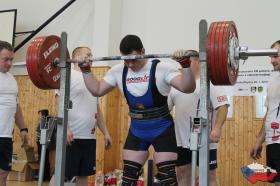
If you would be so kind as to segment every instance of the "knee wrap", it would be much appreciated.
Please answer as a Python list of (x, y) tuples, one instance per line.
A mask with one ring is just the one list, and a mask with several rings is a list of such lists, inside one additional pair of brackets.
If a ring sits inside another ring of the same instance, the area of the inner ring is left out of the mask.
[(157, 179), (161, 181), (159, 182), (163, 185), (161, 186), (177, 186), (176, 174), (175, 169), (176, 164), (176, 160), (172, 161), (167, 161), (159, 163), (157, 165), (158, 170)]
[(122, 186), (135, 186), (137, 185), (137, 181), (139, 176), (142, 165), (138, 163), (132, 161), (124, 160), (124, 166), (122, 182)]

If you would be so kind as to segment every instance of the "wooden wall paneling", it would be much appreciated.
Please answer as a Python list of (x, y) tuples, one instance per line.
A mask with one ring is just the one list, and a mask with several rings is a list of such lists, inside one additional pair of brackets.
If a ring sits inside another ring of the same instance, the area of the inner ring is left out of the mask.
[(252, 161), (252, 159), (250, 157), (249, 153), (252, 146), (255, 141), (253, 127), (253, 120), (255, 120), (255, 110), (254, 97), (250, 96), (252, 97), (246, 97), (248, 98), (248, 102), (247, 107), (248, 115), (247, 122), (244, 124), (248, 126), (247, 131), (247, 152), (248, 162)]
[[(255, 119), (253, 119), (252, 128), (252, 134), (250, 144), (250, 150), (253, 144), (255, 143), (256, 137), (258, 134), (263, 124), (263, 119), (257, 118), (255, 118), (256, 108), (256, 99), (253, 99), (253, 104), (252, 102), (253, 108), (253, 117), (251, 117)], [(254, 160), (254, 162), (257, 162), (261, 164), (266, 165), (266, 152), (265, 145), (263, 145), (263, 147), (262, 158), (259, 160)], [(271, 186), (275, 184), (265, 183), (259, 183), (255, 185), (262, 186)], [(252, 158), (251, 161), (253, 161)]]
[[(240, 139), (240, 142), (241, 140), (243, 144), (242, 148), (238, 149), (241, 150), (238, 152), (242, 154), (242, 156), (241, 157), (243, 161), (240, 167), (248, 164), (245, 163), (248, 162), (249, 152), (247, 148), (248, 147), (247, 144), (248, 143), (246, 139), (247, 139), (248, 124), (247, 121), (247, 101), (248, 97), (238, 97), (239, 100), (240, 98), (241, 103), (239, 107), (240, 111), (241, 113), (242, 111), (242, 117), (236, 118), (238, 122), (238, 124), (241, 128), (241, 132), (242, 136)], [(243, 184), (246, 183), (247, 185), (247, 181), (244, 179), (242, 179)], [(241, 178), (241, 172), (239, 168), (239, 174)]]
[[(234, 97), (234, 111), (233, 118), (227, 120), (222, 130), (222, 135), (218, 151), (218, 165), (217, 174), (219, 182), (221, 186), (248, 186), (252, 185), (246, 180), (242, 176), (240, 168), (245, 165), (252, 163), (253, 161), (249, 156), (250, 147), (255, 143), (255, 137), (262, 126), (262, 119), (255, 119), (255, 97)], [(100, 99), (101, 106), (108, 129), (109, 130), (113, 140), (113, 149), (105, 152), (103, 136), (98, 129), (97, 131), (97, 170), (101, 170), (110, 171), (116, 168), (122, 169), (122, 149), (128, 132), (130, 120), (128, 116), (128, 108), (125, 100), (116, 88), (115, 90)], [(35, 87), (30, 80), (28, 76), (17, 76), (16, 78), (19, 88), (19, 100), (22, 107), (24, 118), (29, 130), (30, 142), (32, 146), (35, 146), (35, 132), (38, 120), (38, 110), (46, 108), (50, 110), (50, 114), (55, 116), (57, 112), (57, 108), (55, 101), (54, 90), (42, 90)], [(109, 67), (100, 67), (96, 68), (93, 68), (93, 73), (99, 78), (103, 77)], [(14, 139), (17, 143), (20, 141), (18, 129), (15, 129)], [(257, 162), (265, 165), (265, 149), (264, 147), (263, 158), (257, 161)], [(267, 183), (258, 183), (257, 186), (267, 186), (272, 185)]]
[[(104, 149), (105, 144), (104, 140), (103, 135), (99, 129), (97, 127), (96, 134), (96, 171), (103, 171), (104, 169), (104, 163), (105, 147)], [(108, 98), (107, 94), (106, 96), (100, 98), (100, 105), (103, 116), (104, 117), (104, 121), (108, 128), (107, 119), (107, 110), (106, 106), (107, 102), (107, 96)], [(103, 67), (99, 67), (101, 68), (92, 68), (92, 71), (94, 75), (95, 75), (97, 79), (101, 79), (104, 75), (108, 69), (109, 68)]]
[(223, 127), (222, 132), (221, 139), (218, 148), (218, 164), (217, 175), (220, 175), (220, 179), (218, 179), (220, 185), (224, 185), (225, 179), (225, 171), (226, 165), (224, 162), (226, 162), (226, 150), (221, 150), (224, 145), (226, 142), (226, 138), (228, 130), (230, 124), (227, 122), (226, 122)]
[[(107, 171), (112, 170), (116, 168), (122, 168), (122, 163), (121, 159), (122, 155), (122, 148), (128, 129), (128, 110), (126, 104), (124, 100), (117, 89), (107, 95), (102, 97), (100, 101), (101, 108), (109, 131), (112, 136), (113, 140), (113, 146), (112, 150), (106, 152), (104, 146), (104, 141), (103, 136), (99, 130), (97, 130), (97, 155), (96, 159), (97, 163), (97, 170), (103, 170)], [(19, 100), (22, 107), (24, 118), (29, 130), (30, 143), (32, 146), (36, 146), (36, 142), (35, 139), (36, 133), (35, 133), (38, 121), (38, 110), (46, 108), (50, 110), (50, 115), (57, 116), (57, 106), (55, 101), (55, 97), (54, 90), (43, 90), (39, 89), (33, 85), (28, 76), (16, 76), (19, 88)], [(109, 68), (110, 67), (98, 67), (92, 69), (94, 74), (96, 75), (98, 79), (102, 78)], [(15, 142), (20, 142), (19, 132), (16, 128), (14, 135)]]
[(235, 182), (234, 180), (238, 179), (238, 178), (240, 175), (238, 171), (234, 171), (235, 170), (240, 170), (239, 161), (238, 156), (240, 152), (237, 150), (239, 146), (238, 141), (238, 127), (234, 121), (229, 121), (229, 127), (227, 127), (227, 130), (232, 130), (233, 134), (232, 140), (231, 143), (232, 147), (232, 152), (231, 156), (233, 163), (232, 170), (233, 170), (233, 176), (232, 174), (233, 179), (233, 183)]
[[(38, 122), (39, 118), (38, 117), (38, 110), (43, 109), (49, 109), (50, 113), (50, 115), (56, 115), (57, 109), (55, 103), (55, 101), (54, 90), (41, 90), (34, 86), (28, 76), (17, 76), (16, 79), (18, 83), (19, 91), (19, 101), (22, 108), (24, 119), (26, 124), (29, 129), (29, 137), (30, 143), (31, 145), (36, 147), (36, 129)], [(20, 142), (19, 131), (17, 128), (15, 129), (14, 140), (16, 142)]]
[[(235, 131), (234, 124), (230, 123), (229, 122), (229, 126), (227, 126), (227, 133), (229, 136), (229, 141), (226, 141), (227, 146), (229, 154), (227, 154), (229, 158), (228, 159), (228, 166), (230, 167), (225, 167), (229, 170), (228, 175), (225, 175), (230, 179), (226, 180), (230, 183), (233, 183), (237, 176), (235, 170), (234, 172), (236, 165), (237, 167), (237, 159), (235, 159), (237, 151), (236, 152), (234, 144), (235, 140)], [(229, 176), (230, 175), (232, 176)]]
[[(223, 150), (221, 150), (221, 145), (225, 143), (224, 140), (225, 142), (225, 137), (224, 137), (226, 132), (226, 128), (228, 127), (223, 127), (222, 131), (222, 135), (220, 139), (220, 143), (219, 143), (217, 155), (218, 161), (217, 159), (218, 163), (218, 169), (215, 171), (217, 171), (217, 175), (219, 175), (218, 179), (219, 178), (223, 178), (224, 176), (224, 172), (220, 170), (224, 170), (224, 164), (220, 163), (222, 162), (225, 162), (225, 156), (226, 158), (225, 151)], [(219, 179), (219, 184), (222, 185), (223, 185), (223, 183), (224, 179)], [(227, 124), (228, 123), (224, 124), (227, 125)]]
[[(248, 184), (248, 182), (242, 178), (240, 168), (245, 165), (246, 161), (244, 161), (244, 157), (248, 156), (248, 150), (244, 148), (246, 148), (246, 140), (244, 140), (244, 138), (246, 135), (245, 133), (247, 124), (244, 124), (244, 120), (243, 122), (244, 116), (245, 115), (244, 112), (245, 112), (244, 105), (244, 97), (236, 97), (236, 103), (235, 101), (236, 107), (234, 108), (236, 108), (235, 112), (237, 113), (235, 119), (235, 125), (239, 126), (238, 127), (238, 134), (239, 132), (238, 138), (239, 146), (238, 150), (237, 150), (239, 154), (238, 159), (238, 170), (234, 170), (236, 171), (240, 171), (238, 172), (238, 176), (239, 180), (235, 180), (235, 184), (239, 184), (242, 183), (242, 185), (247, 186)], [(242, 182), (239, 181), (241, 180)]]
[(119, 123), (119, 127), (120, 127), (118, 131), (118, 137), (119, 135), (118, 141), (119, 145), (118, 154), (120, 154), (121, 155), (118, 163), (118, 168), (121, 169), (123, 168), (123, 160), (122, 155), (123, 151), (123, 147), (125, 143), (126, 138), (129, 130), (130, 119), (128, 115), (129, 111), (127, 103), (124, 97), (122, 96), (120, 96), (119, 104), (119, 108), (120, 108), (118, 113)]
[[(251, 146), (251, 148), (254, 143), (255, 143), (256, 137), (257, 136), (259, 132), (262, 127), (264, 121), (263, 118), (257, 118), (253, 120), (252, 131), (252, 135)], [(266, 159), (265, 157), (266, 153), (266, 149), (264, 145), (263, 146), (263, 153), (262, 151), (263, 158), (257, 161), (261, 164), (266, 165)], [(256, 106), (255, 108), (256, 103), (256, 99), (253, 99), (254, 111), (254, 115), (256, 112)]]
[[(232, 168), (232, 175), (231, 182), (235, 183), (235, 180), (238, 179), (239, 173), (236, 171), (233, 170), (238, 170), (240, 169), (239, 165), (238, 156), (240, 152), (237, 150), (239, 146), (238, 136), (239, 134), (238, 129), (238, 125), (236, 125), (235, 121), (235, 117), (236, 117), (238, 113), (237, 114), (234, 110), (233, 114), (233, 118), (228, 119), (225, 126), (226, 130), (230, 132), (231, 134), (231, 141), (229, 142), (230, 144), (227, 143), (227, 145), (231, 145), (231, 158), (232, 164), (233, 164), (231, 168)], [(235, 111), (236, 108), (235, 105), (231, 105)]]
[[(234, 97), (234, 116), (232, 119), (228, 119), (223, 127), (221, 140), (219, 145), (218, 156), (218, 164), (217, 175), (219, 182), (220, 186), (249, 186), (253, 185), (243, 178), (240, 168), (255, 161), (249, 157), (249, 153), (252, 146), (255, 142), (255, 137), (258, 133), (262, 125), (262, 119), (255, 118), (255, 97)], [(263, 158), (256, 161), (266, 166), (265, 159), (265, 149), (264, 147)], [(268, 186), (273, 184), (259, 182), (254, 185), (260, 186)]]
[[(224, 144), (226, 147), (226, 151), (225, 153), (226, 157), (224, 158), (225, 162), (226, 162), (224, 167), (223, 167), (225, 171), (222, 170), (221, 172), (224, 172), (223, 183), (225, 184), (234, 182), (235, 176), (234, 168), (236, 165), (236, 159), (234, 158), (236, 154), (236, 152), (234, 149), (234, 142), (235, 136), (236, 134), (234, 128), (235, 126), (233, 122), (234, 121), (228, 120), (224, 125), (223, 129), (224, 128), (226, 132), (225, 135), (226, 133)], [(237, 116), (236, 115), (236, 113), (234, 113), (233, 117)], [(230, 175), (232, 176), (229, 176)]]
[(119, 163), (121, 154), (116, 152), (121, 148), (121, 144), (118, 143), (120, 136), (117, 134), (120, 129), (119, 115), (117, 114), (120, 110), (122, 108), (120, 108), (118, 103), (120, 98), (120, 94), (118, 90), (114, 89), (110, 94), (109, 92), (106, 108), (107, 106), (107, 119), (108, 129), (112, 138), (113, 143), (111, 149), (107, 151), (105, 151), (104, 162), (104, 172), (108, 172), (112, 171), (117, 168), (119, 168)]

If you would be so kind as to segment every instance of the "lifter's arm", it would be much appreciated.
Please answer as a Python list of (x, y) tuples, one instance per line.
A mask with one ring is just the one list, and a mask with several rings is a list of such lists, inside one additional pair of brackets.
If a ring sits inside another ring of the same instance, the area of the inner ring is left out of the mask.
[(221, 135), (222, 128), (226, 120), (228, 111), (228, 105), (222, 105), (217, 108), (217, 112), (216, 117), (214, 122), (215, 122), (214, 128), (211, 130), (209, 138), (211, 139), (211, 141), (216, 143), (219, 142)]
[(106, 94), (111, 91), (114, 87), (113, 87), (106, 82), (106, 81), (102, 79), (103, 80), (97, 80), (97, 78), (91, 73), (83, 73), (83, 77), (85, 82), (85, 84), (87, 88), (91, 93), (93, 96), (100, 97)]
[(196, 84), (193, 72), (192, 71), (190, 68), (185, 68), (181, 70), (181, 74), (173, 78), (170, 83), (171, 83), (172, 86), (178, 90), (185, 93), (193, 93), (196, 88)]
[(196, 51), (191, 50), (187, 50), (181, 49), (183, 50), (178, 50), (173, 53), (173, 57), (172, 59), (180, 63), (180, 65), (184, 68), (181, 70), (181, 74), (173, 78), (170, 83), (171, 83), (172, 86), (178, 90), (185, 93), (193, 93), (196, 88), (196, 83), (194, 75), (190, 67), (193, 53), (198, 55)]

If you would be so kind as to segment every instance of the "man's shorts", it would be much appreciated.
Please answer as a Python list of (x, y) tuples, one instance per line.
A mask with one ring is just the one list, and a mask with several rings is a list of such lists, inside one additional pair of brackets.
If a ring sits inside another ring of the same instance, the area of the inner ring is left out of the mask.
[[(192, 161), (192, 151), (190, 149), (181, 147), (177, 147), (178, 158), (177, 161), (176, 166), (183, 166), (191, 163)], [(217, 167), (217, 149), (211, 149), (209, 152), (209, 169), (212, 170), (216, 169)], [(199, 151), (197, 154), (197, 167), (199, 164)]]
[(280, 144), (274, 143), (276, 144), (271, 144), (266, 146), (266, 152), (267, 166), (271, 167), (271, 168), (276, 170), (278, 173), (276, 177), (275, 177), (273, 181), (271, 181), (272, 183), (276, 182), (280, 182), (280, 151)]
[(174, 127), (173, 123), (171, 126), (167, 128), (167, 129), (154, 139), (150, 142), (148, 141), (144, 141), (144, 140), (139, 138), (133, 134), (129, 129), (129, 131), (124, 147), (124, 149), (137, 151), (140, 150), (144, 150), (144, 151), (148, 150), (149, 146), (152, 145), (154, 146), (155, 152), (173, 152), (177, 153), (177, 149), (175, 133)]
[(8, 138), (2, 137), (0, 139), (0, 168), (3, 170), (7, 171), (11, 171), (12, 161), (12, 153), (13, 149), (12, 138)]
[(94, 139), (74, 139), (74, 141), (70, 144), (72, 145), (67, 145), (66, 150), (66, 156), (65, 175), (67, 179), (70, 179), (75, 176), (89, 176), (95, 174), (96, 168), (96, 140)]

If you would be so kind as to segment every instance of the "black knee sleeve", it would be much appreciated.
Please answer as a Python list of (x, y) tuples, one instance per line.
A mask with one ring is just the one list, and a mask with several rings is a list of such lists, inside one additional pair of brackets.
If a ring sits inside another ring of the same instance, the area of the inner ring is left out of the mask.
[(137, 185), (137, 181), (140, 175), (140, 171), (142, 167), (142, 165), (138, 163), (131, 161), (126, 160), (122, 161), (124, 162), (123, 176), (122, 181), (122, 186), (135, 186)]
[(157, 175), (157, 179), (161, 181), (160, 182), (162, 186), (177, 186), (176, 174), (175, 169), (176, 164), (176, 160), (172, 161), (168, 161), (162, 162), (157, 164), (158, 171)]

